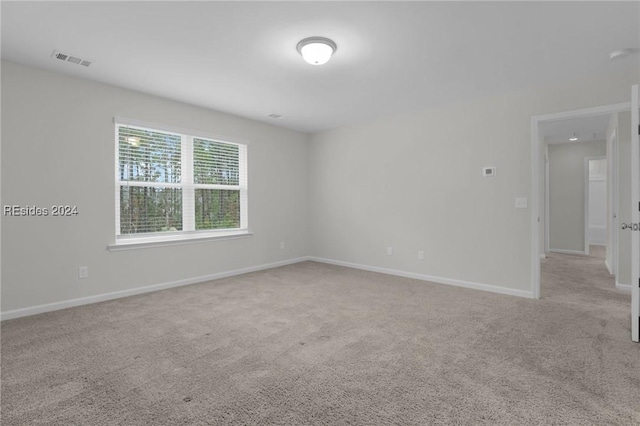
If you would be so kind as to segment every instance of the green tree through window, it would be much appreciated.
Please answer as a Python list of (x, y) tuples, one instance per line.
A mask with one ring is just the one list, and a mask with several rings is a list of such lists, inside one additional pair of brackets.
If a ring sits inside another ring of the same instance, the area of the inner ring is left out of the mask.
[(130, 236), (169, 233), (246, 229), (246, 195), (246, 146), (237, 144), (124, 124), (117, 124), (118, 164), (117, 182), (118, 222), (117, 227), (119, 236)]

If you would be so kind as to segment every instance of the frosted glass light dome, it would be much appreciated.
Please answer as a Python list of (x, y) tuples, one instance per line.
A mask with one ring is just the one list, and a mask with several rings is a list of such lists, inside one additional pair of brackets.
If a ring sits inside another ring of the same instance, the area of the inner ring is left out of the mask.
[(312, 65), (321, 65), (327, 63), (337, 48), (336, 44), (332, 40), (322, 37), (309, 37), (299, 42), (297, 46), (298, 51), (306, 62)]

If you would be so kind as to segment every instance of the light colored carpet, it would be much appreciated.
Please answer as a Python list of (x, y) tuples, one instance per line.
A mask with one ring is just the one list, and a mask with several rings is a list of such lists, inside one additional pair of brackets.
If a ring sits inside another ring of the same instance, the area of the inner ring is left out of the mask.
[(640, 425), (640, 345), (630, 342), (629, 295), (616, 291), (599, 257), (552, 255), (543, 262), (543, 300), (531, 300), (458, 288), (310, 262), (190, 286), (2, 322), (2, 425), (121, 425), (246, 424), (336, 425), (525, 424)]

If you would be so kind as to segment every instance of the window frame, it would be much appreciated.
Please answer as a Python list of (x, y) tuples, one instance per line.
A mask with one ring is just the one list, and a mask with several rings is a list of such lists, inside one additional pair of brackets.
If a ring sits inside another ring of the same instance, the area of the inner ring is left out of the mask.
[[(114, 117), (115, 163), (115, 243), (108, 246), (109, 250), (114, 250), (190, 243), (241, 237), (252, 235), (248, 227), (248, 144), (227, 138), (190, 130), (118, 117)], [(129, 127), (149, 131), (170, 133), (180, 137), (181, 156), (180, 154), (181, 174), (180, 183), (136, 181), (120, 181), (119, 135), (121, 127)], [(120, 207), (121, 186), (130, 186), (164, 188), (181, 188), (182, 200), (182, 231), (153, 232), (134, 234), (121, 234)], [(194, 157), (193, 142), (194, 138), (238, 146), (239, 185), (213, 184), (194, 184)], [(240, 214), (240, 227), (234, 228), (196, 230), (195, 197), (196, 189), (229, 190), (239, 191)]]

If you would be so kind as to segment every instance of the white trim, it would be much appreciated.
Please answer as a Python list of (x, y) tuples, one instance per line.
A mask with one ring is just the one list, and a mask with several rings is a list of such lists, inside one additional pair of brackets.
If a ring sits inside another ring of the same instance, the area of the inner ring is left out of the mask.
[(590, 186), (590, 173), (589, 162), (593, 160), (606, 160), (607, 158), (605, 154), (604, 156), (584, 157), (584, 210), (583, 214), (584, 220), (584, 253), (588, 255), (589, 254), (590, 228), (589, 204), (590, 198), (589, 194)]
[(607, 137), (607, 145), (611, 147), (611, 151), (608, 154), (608, 164), (607, 173), (609, 178), (607, 184), (608, 191), (610, 191), (609, 200), (608, 222), (607, 223), (609, 236), (608, 243), (612, 245), (608, 248), (611, 253), (611, 264), (609, 270), (612, 275), (618, 276), (618, 255), (619, 249), (618, 245), (619, 235), (619, 217), (618, 213), (619, 207), (618, 203), (619, 179), (618, 154), (617, 125)]
[(244, 144), (245, 145), (239, 145), (239, 175), (240, 197), (240, 224), (243, 229), (249, 229), (248, 214), (248, 145)]
[(120, 238), (113, 244), (109, 244), (106, 248), (110, 251), (115, 251), (150, 248), (200, 243), (224, 240), (244, 238), (253, 236), (252, 232), (246, 230), (232, 231), (226, 231), (217, 233), (211, 232), (202, 233), (198, 232), (192, 233), (168, 235), (162, 235), (159, 237), (151, 237), (143, 238), (139, 237), (125, 238)]
[(545, 197), (544, 226), (545, 226), (544, 233), (544, 247), (545, 253), (550, 251), (550, 229), (549, 224), (550, 212), (549, 201), (550, 197), (549, 192), (550, 188), (549, 183), (549, 145), (545, 142), (545, 179), (544, 183), (545, 187)]
[(584, 254), (589, 255), (589, 165), (590, 157), (584, 157), (583, 162), (583, 215), (583, 248)]
[[(157, 182), (135, 181), (117, 181), (116, 185), (124, 186), (125, 185), (131, 187), (142, 187), (165, 188), (169, 188), (181, 189), (185, 186), (180, 183)], [(231, 186), (222, 188), (223, 189), (238, 189), (240, 188), (235, 188)]]
[(609, 114), (629, 110), (631, 109), (631, 103), (629, 102), (615, 104), (574, 110), (534, 116), (531, 117), (531, 152), (532, 156), (531, 163), (532, 178), (531, 185), (531, 284), (532, 282), (531, 291), (535, 298), (540, 298), (541, 289), (540, 280), (539, 234), (539, 221), (538, 223), (539, 210), (540, 186), (539, 181), (540, 177), (539, 164), (539, 124), (543, 122), (556, 121), (571, 118)]
[[(531, 292), (536, 299), (540, 299), (540, 250), (539, 246), (540, 218), (539, 197), (540, 199), (539, 166), (539, 131), (537, 117), (532, 117), (531, 126), (531, 135), (532, 139), (531, 148), (531, 165), (532, 169), (531, 192), (531, 282)], [(545, 227), (547, 223), (548, 218), (545, 218)]]
[(617, 290), (630, 293), (632, 292), (632, 288), (631, 285), (625, 284), (621, 284), (616, 281), (615, 286)]
[(248, 141), (244, 139), (232, 137), (201, 131), (185, 128), (137, 120), (119, 116), (113, 116), (113, 124), (119, 125), (143, 128), (147, 130), (156, 131), (162, 131), (166, 132), (177, 133), (194, 137), (207, 139), (219, 142), (228, 143), (239, 145), (249, 145)]
[[(640, 123), (639, 104), (640, 97), (638, 84), (634, 84), (631, 89), (631, 216), (630, 221), (635, 224), (640, 221)], [(631, 279), (632, 289), (631, 306), (631, 340), (635, 342), (640, 342), (640, 232), (632, 232), (631, 237)]]
[(534, 298), (533, 293), (525, 290), (519, 290), (502, 287), (486, 284), (434, 276), (404, 271), (347, 262), (311, 256), (307, 260), (329, 264), (390, 275), (449, 285), (471, 289), (527, 298)]
[(119, 133), (117, 124), (114, 119), (114, 144), (115, 154), (114, 158), (115, 162), (114, 170), (115, 178), (115, 183), (114, 187), (115, 191), (115, 221), (114, 225), (115, 231), (114, 235), (116, 236), (120, 235), (120, 226), (121, 220), (120, 211), (121, 207), (120, 202), (120, 196), (121, 190), (118, 186), (117, 182), (119, 181), (120, 175), (119, 145)]
[(584, 249), (583, 250), (586, 255), (590, 254), (589, 253), (589, 161), (590, 161), (588, 157), (584, 157), (584, 176), (583, 174), (584, 183), (583, 181), (584, 187), (583, 189), (584, 193), (583, 218), (584, 222), (583, 233), (583, 245)]
[(631, 102), (623, 102), (621, 103), (613, 104), (566, 111), (556, 113), (544, 114), (531, 117), (538, 122), (547, 121), (549, 122), (581, 117), (595, 116), (626, 111), (631, 109)]
[[(193, 140), (193, 136), (181, 134), (181, 158), (180, 163), (182, 168), (181, 173), (181, 181), (178, 185), (182, 191), (182, 232), (192, 232), (196, 230), (195, 207), (194, 167), (193, 163), (194, 159), (193, 151), (194, 147)], [(126, 184), (130, 185), (129, 180)]]
[[(131, 247), (139, 247), (162, 246), (165, 241), (169, 244), (175, 244), (179, 240), (184, 240), (184, 244), (196, 239), (201, 240), (205, 238), (213, 239), (248, 233), (247, 178), (247, 145), (238, 142), (221, 140), (205, 135), (200, 136), (187, 129), (178, 129), (114, 116), (115, 139), (116, 181), (116, 243), (108, 246), (109, 250), (116, 249), (120, 245), (127, 245)], [(154, 182), (123, 180), (120, 174), (119, 136), (121, 128), (131, 128), (156, 132), (164, 132), (173, 134), (180, 137), (180, 164), (182, 168), (182, 173), (179, 182)], [(122, 187), (131, 187), (172, 188), (181, 190), (182, 212), (182, 229), (174, 232), (177, 236), (170, 233), (146, 233), (121, 235), (120, 200)], [(238, 185), (204, 184), (194, 184), (194, 138), (204, 139), (226, 145), (235, 146), (238, 150), (239, 178)], [(191, 235), (196, 232), (195, 213), (195, 191), (200, 188), (209, 189), (216, 189), (239, 192), (240, 204), (240, 227), (232, 229), (223, 229), (221, 234), (214, 230), (198, 235)]]
[(308, 257), (300, 257), (281, 261), (228, 271), (222, 272), (164, 283), (130, 289), (96, 295), (29, 307), (2, 312), (0, 316), (1, 321), (28, 316), (74, 307), (96, 303), (145, 293), (209, 281), (278, 267), (310, 260)]
[[(610, 266), (608, 261), (605, 257), (605, 261), (604, 262), (610, 275), (611, 276), (615, 276), (615, 275), (612, 270), (611, 266)], [(617, 286), (617, 283), (616, 284)]]
[(556, 249), (550, 249), (550, 252), (562, 254), (580, 255), (584, 256), (589, 254), (582, 251), (574, 250)]

